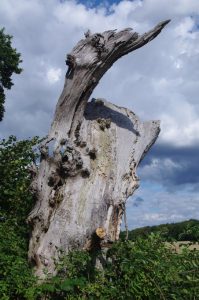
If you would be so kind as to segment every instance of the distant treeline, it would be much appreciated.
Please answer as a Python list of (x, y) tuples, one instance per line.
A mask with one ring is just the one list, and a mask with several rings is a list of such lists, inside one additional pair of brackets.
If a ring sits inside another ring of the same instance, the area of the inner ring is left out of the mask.
[[(189, 219), (191, 220), (175, 223), (167, 224), (163, 224), (156, 226), (148, 226), (131, 230), (128, 233), (128, 238), (129, 240), (134, 241), (139, 237), (143, 238), (147, 238), (151, 233), (160, 233), (163, 238), (168, 241), (176, 240), (179, 241), (199, 241), (199, 220)], [(122, 240), (126, 238), (126, 232), (122, 231), (120, 236)]]

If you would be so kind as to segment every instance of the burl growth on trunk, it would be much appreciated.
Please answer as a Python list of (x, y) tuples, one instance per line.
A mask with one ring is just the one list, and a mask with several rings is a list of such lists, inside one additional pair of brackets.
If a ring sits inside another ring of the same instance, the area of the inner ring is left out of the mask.
[(42, 278), (46, 272), (56, 274), (55, 261), (59, 260), (60, 254), (65, 253), (73, 249), (90, 249), (92, 245), (92, 237), (97, 233), (101, 247), (105, 243), (111, 243), (119, 238), (120, 226), (127, 198), (133, 194), (139, 183), (136, 173), (136, 167), (157, 138), (159, 131), (159, 121), (141, 122), (137, 116), (127, 108), (119, 107), (102, 99), (93, 99), (88, 103), (89, 97), (103, 75), (120, 57), (143, 46), (157, 36), (169, 21), (160, 22), (154, 29), (140, 36), (130, 28), (119, 31), (111, 30), (100, 33), (92, 34), (88, 31), (85, 35), (85, 39), (79, 41), (70, 54), (67, 55), (66, 62), (68, 66), (64, 87), (56, 107), (55, 115), (47, 139), (41, 144), (41, 162), (32, 184), (36, 199), (36, 205), (28, 217), (28, 221), (32, 227), (32, 233), (29, 248), (29, 259), (35, 263), (36, 274)]

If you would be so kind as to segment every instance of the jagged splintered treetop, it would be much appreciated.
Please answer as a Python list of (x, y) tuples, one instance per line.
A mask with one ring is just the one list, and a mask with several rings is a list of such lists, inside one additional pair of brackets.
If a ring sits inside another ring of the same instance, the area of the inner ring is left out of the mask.
[[(85, 39), (79, 41), (77, 45), (73, 49), (71, 53), (67, 55), (66, 62), (68, 66), (68, 70), (66, 74), (66, 81), (64, 89), (61, 95), (56, 108), (55, 118), (51, 128), (50, 137), (61, 139), (62, 137), (62, 130), (60, 130), (64, 125), (64, 131), (70, 135), (76, 127), (78, 121), (82, 119), (86, 104), (93, 90), (97, 85), (100, 79), (111, 66), (121, 57), (143, 46), (155, 38), (170, 21), (169, 19), (165, 21), (161, 22), (150, 31), (141, 35), (132, 31), (132, 28), (127, 28), (118, 32), (115, 30), (109, 30), (102, 33), (90, 34), (90, 32), (85, 33)], [(70, 116), (68, 113), (70, 110)]]
[[(47, 138), (41, 146), (41, 162), (38, 170), (35, 175), (32, 186), (37, 200), (34, 208), (27, 219), (32, 226), (32, 234), (29, 247), (29, 259), (35, 263), (36, 273), (43, 278), (46, 271), (55, 275), (55, 261), (59, 259), (60, 253), (67, 252), (72, 249), (82, 248), (91, 250), (96, 247), (100, 248), (118, 239), (122, 217), (124, 213), (126, 200), (135, 190), (139, 186), (136, 174), (136, 167), (157, 138), (159, 131), (159, 121), (141, 122), (135, 114), (126, 108), (119, 107), (104, 100), (95, 100), (87, 103), (92, 92), (105, 72), (122, 56), (144, 45), (156, 37), (169, 21), (165, 21), (158, 24), (154, 29), (140, 36), (129, 28), (117, 32), (113, 30), (91, 35), (89, 31), (85, 34), (85, 39), (81, 40), (67, 57), (66, 62), (68, 66), (64, 87), (56, 107), (54, 119)], [(54, 148), (53, 155), (49, 149), (52, 142)]]

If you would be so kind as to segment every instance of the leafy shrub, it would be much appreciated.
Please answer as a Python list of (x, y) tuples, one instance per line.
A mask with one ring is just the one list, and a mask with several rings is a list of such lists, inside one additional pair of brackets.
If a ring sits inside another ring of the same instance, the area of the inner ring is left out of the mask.
[(47, 283), (40, 286), (41, 295), (45, 295), (46, 299), (119, 299), (196, 299), (199, 292), (199, 251), (190, 251), (185, 247), (180, 254), (171, 251), (162, 240), (160, 236), (151, 234), (147, 239), (139, 239), (134, 243), (130, 241), (115, 243), (111, 249), (106, 253), (106, 265), (103, 270), (97, 269), (92, 265), (92, 260), (88, 253), (79, 251), (74, 251), (67, 256), (63, 258), (58, 267), (58, 275), (52, 279), (48, 279)]
[[(31, 179), (28, 168), (38, 157), (37, 153), (33, 150), (39, 141), (38, 138), (18, 142), (15, 137), (10, 137), (7, 141), (3, 140), (0, 144), (0, 172), (1, 176), (0, 189), (0, 204), (1, 208), (0, 225), (0, 300), (39, 300), (50, 299), (54, 300), (71, 299), (100, 299), (104, 300), (127, 299), (173, 299), (177, 300), (198, 299), (199, 291), (199, 251), (190, 251), (186, 246), (178, 253), (174, 252), (165, 242), (165, 235), (167, 231), (164, 226), (163, 234), (148, 234), (144, 238), (137, 237), (135, 241), (116, 242), (107, 252), (100, 253), (90, 253), (82, 251), (74, 251), (63, 257), (57, 266), (57, 276), (48, 279), (42, 283), (38, 283), (36, 278), (32, 275), (32, 270), (27, 261), (29, 230), (25, 222), (27, 216), (34, 202), (33, 198), (29, 191), (29, 187)], [(95, 268), (96, 257), (99, 261), (103, 257), (104, 261), (104, 269)], [(186, 234), (191, 228), (186, 228), (181, 234)], [(191, 229), (195, 230), (193, 225)]]
[(28, 227), (25, 221), (34, 201), (29, 189), (31, 179), (28, 167), (37, 160), (38, 155), (33, 149), (40, 140), (36, 137), (31, 140), (17, 141), (16, 137), (10, 136), (8, 140), (3, 139), (0, 143), (0, 210), (1, 208), (0, 217), (0, 289), (1, 291), (0, 296), (2, 300), (13, 299), (33, 299), (31, 295), (33, 292), (32, 288), (37, 280), (32, 276), (32, 271), (27, 261), (27, 257), (29, 233)]

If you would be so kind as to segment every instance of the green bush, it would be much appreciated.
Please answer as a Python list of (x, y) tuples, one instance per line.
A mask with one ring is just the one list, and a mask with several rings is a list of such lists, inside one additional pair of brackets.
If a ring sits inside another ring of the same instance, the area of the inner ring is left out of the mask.
[[(165, 225), (162, 229), (162, 234), (146, 234), (143, 238), (138, 237), (133, 241), (118, 241), (105, 253), (90, 253), (83, 251), (74, 251), (64, 256), (57, 265), (57, 275), (52, 278), (47, 278), (45, 282), (39, 283), (33, 275), (32, 270), (27, 261), (27, 257), (29, 234), (29, 229), (25, 221), (28, 214), (34, 204), (34, 200), (29, 190), (31, 179), (28, 167), (39, 158), (37, 154), (33, 149), (39, 142), (38, 138), (24, 141), (17, 141), (15, 137), (10, 137), (7, 141), (3, 140), (0, 144), (0, 171), (1, 175), (0, 190), (0, 204), (1, 208), (0, 223), (0, 300), (39, 300), (50, 299), (54, 300), (69, 299), (103, 299), (107, 300), (124, 299), (160, 299), (195, 300), (199, 299), (199, 251), (189, 250), (186, 246), (178, 253), (174, 252), (165, 242)], [(103, 254), (104, 268), (95, 268), (96, 256), (99, 261)], [(182, 235), (189, 234), (192, 229), (197, 235), (197, 228), (192, 226), (181, 232)]]
[(18, 141), (14, 136), (10, 136), (8, 140), (2, 140), (0, 143), (0, 205), (0, 285), (0, 296), (2, 300), (13, 299), (32, 299), (33, 287), (36, 281), (32, 274), (32, 271), (27, 261), (27, 257), (29, 233), (29, 229), (26, 223), (26, 218), (32, 207), (34, 201), (29, 189), (31, 178), (28, 168), (37, 159), (38, 155), (33, 149), (39, 141), (37, 137), (30, 140)]
[(92, 259), (87, 252), (74, 251), (64, 258), (58, 266), (58, 275), (53, 278), (49, 278), (46, 283), (40, 286), (40, 300), (44, 296), (48, 299), (115, 299), (184, 299), (198, 299), (199, 291), (199, 251), (190, 251), (185, 246), (181, 253), (172, 252), (170, 248), (163, 242), (160, 236), (151, 234), (147, 239), (139, 239), (134, 243), (130, 241), (115, 243), (106, 255), (106, 265), (103, 270), (97, 269), (92, 265)]

